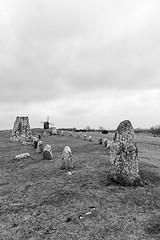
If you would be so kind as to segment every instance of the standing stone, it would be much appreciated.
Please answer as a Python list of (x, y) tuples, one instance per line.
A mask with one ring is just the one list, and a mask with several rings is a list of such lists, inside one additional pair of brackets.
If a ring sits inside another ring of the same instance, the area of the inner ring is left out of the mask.
[(38, 141), (36, 152), (38, 153), (42, 153), (43, 151), (44, 146), (43, 145), (43, 141)]
[(33, 137), (33, 144), (34, 148), (37, 148), (38, 142), (38, 138), (37, 137)]
[(64, 131), (62, 129), (61, 134), (61, 136), (64, 136)]
[(123, 185), (139, 185), (140, 183), (140, 179), (138, 165), (138, 150), (134, 131), (133, 127), (130, 121), (128, 120), (124, 120), (126, 121), (121, 122), (117, 128), (117, 129), (114, 136), (113, 141), (109, 148), (110, 158), (111, 163), (114, 165), (114, 172), (113, 174), (114, 180)]
[(88, 138), (88, 141), (92, 141), (92, 137), (90, 135)]
[(32, 134), (30, 129), (29, 118), (27, 117), (20, 117), (18, 116), (15, 121), (14, 126), (12, 131), (11, 140), (14, 141), (31, 141), (32, 137)]
[(84, 140), (86, 140), (86, 134), (83, 135)]
[(104, 138), (103, 143), (104, 147), (107, 147), (107, 138)]
[(54, 159), (53, 158), (52, 150), (50, 145), (48, 143), (43, 150), (43, 159), (50, 160)]
[(103, 138), (99, 137), (99, 144), (102, 145), (102, 139)]
[(57, 130), (55, 127), (52, 127), (51, 130), (51, 135), (58, 135)]
[(62, 156), (62, 169), (65, 169), (63, 168), (68, 169), (73, 168), (73, 163), (72, 154), (71, 150), (69, 146), (66, 146), (63, 151)]
[(78, 132), (77, 134), (77, 139), (79, 139), (80, 138), (80, 134)]
[(70, 132), (69, 135), (71, 138), (73, 136), (72, 132)]
[(46, 131), (44, 131), (43, 134), (44, 137), (47, 137), (48, 135)]

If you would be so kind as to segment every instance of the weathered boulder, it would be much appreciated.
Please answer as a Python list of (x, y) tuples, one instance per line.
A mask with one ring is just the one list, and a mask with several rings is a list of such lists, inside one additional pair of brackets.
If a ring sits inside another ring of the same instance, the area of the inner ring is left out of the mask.
[(73, 163), (72, 154), (71, 150), (69, 146), (66, 146), (63, 151), (62, 156), (62, 167), (60, 168), (65, 169), (63, 168), (68, 169), (74, 168), (73, 167)]
[(117, 129), (114, 136), (113, 141), (109, 148), (110, 160), (111, 162), (114, 166), (114, 171), (113, 176), (115, 181), (123, 185), (139, 185), (140, 183), (140, 179), (138, 165), (138, 150), (137, 146), (136, 139), (133, 127), (130, 121), (128, 120), (124, 120), (126, 121), (121, 122), (117, 128)]
[(43, 143), (43, 141), (38, 141), (36, 152), (38, 153), (42, 153), (44, 148)]
[(53, 158), (53, 155), (51, 147), (48, 143), (43, 150), (43, 159), (50, 160), (54, 159)]

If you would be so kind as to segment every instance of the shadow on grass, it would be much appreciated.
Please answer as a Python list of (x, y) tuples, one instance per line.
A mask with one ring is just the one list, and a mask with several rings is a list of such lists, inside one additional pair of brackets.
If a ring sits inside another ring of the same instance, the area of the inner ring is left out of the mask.
[(156, 186), (160, 186), (160, 175), (154, 171), (151, 171), (146, 168), (147, 169), (140, 169), (139, 173), (142, 180), (143, 181), (147, 182), (148, 185), (152, 184), (152, 185)]
[[(139, 187), (137, 186), (144, 187), (147, 185), (153, 185), (157, 187), (158, 186), (160, 186), (160, 174), (157, 172), (150, 166), (144, 167), (144, 165), (142, 170), (142, 168), (139, 170), (140, 180), (139, 182), (138, 178), (132, 186), (135, 187)], [(98, 177), (99, 179), (99, 184), (102, 186), (119, 185), (125, 186), (127, 187), (131, 186), (129, 182), (128, 184), (122, 177), (121, 179), (119, 178), (116, 182), (113, 176), (113, 171), (112, 167), (109, 167), (107, 170), (107, 171), (100, 172)], [(153, 169), (151, 170), (149, 168), (149, 167)]]
[(104, 173), (99, 176), (99, 183), (100, 185), (106, 187), (104, 186), (108, 186), (112, 185), (115, 186), (132, 187), (136, 187), (141, 186), (141, 187), (145, 186), (146, 183), (142, 181), (139, 178), (135, 180), (132, 184), (130, 182), (123, 178), (119, 177), (118, 177), (116, 181), (113, 175), (113, 172), (108, 172), (108, 171)]

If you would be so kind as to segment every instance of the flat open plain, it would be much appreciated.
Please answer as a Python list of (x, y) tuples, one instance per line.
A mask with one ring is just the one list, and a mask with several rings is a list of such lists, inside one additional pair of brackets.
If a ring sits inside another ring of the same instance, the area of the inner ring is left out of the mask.
[[(43, 160), (41, 154), (37, 154), (33, 146), (23, 146), (18, 142), (10, 142), (11, 131), (0, 131), (0, 240), (18, 240), (25, 239), (36, 240), (44, 239), (67, 240), (99, 240), (104, 239), (111, 240), (147, 240), (160, 239), (160, 138), (144, 134), (136, 134), (139, 151), (140, 169), (141, 178), (148, 184), (144, 187), (126, 187), (110, 182), (108, 176), (112, 169), (107, 151), (102, 145), (98, 145), (98, 137), (112, 139), (113, 134), (103, 135), (100, 133), (87, 133), (87, 138), (91, 134), (93, 142), (83, 140), (83, 133), (80, 133), (81, 138), (77, 140), (77, 132), (70, 136), (52, 136), (42, 137), (43, 142), (52, 146), (54, 160)], [(69, 145), (73, 154), (74, 168), (70, 175), (67, 170), (61, 170), (61, 156), (65, 145)], [(14, 155), (29, 152), (32, 158), (17, 160), (13, 160)], [(32, 132), (36, 135), (40, 130), (35, 128)]]

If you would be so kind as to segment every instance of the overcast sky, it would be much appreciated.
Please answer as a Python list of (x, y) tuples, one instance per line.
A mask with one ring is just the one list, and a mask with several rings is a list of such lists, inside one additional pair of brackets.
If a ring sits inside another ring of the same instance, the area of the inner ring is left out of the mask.
[(84, 128), (88, 126), (95, 128), (102, 126), (108, 129), (115, 129), (122, 120), (129, 119), (135, 127), (149, 127), (160, 124), (160, 0), (154, 0), (4, 0), (0, 0), (0, 125), (0, 129), (11, 129), (17, 116), (29, 116), (31, 127), (42, 127), (41, 122), (50, 117), (50, 121), (58, 127), (71, 127)]

